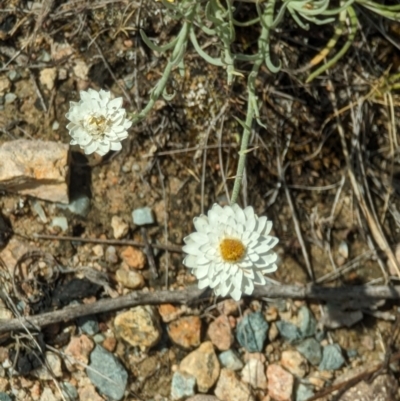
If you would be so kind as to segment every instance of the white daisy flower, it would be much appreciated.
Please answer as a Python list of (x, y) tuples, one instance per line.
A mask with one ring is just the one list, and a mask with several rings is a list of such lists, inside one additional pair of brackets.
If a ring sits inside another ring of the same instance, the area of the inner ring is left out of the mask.
[(103, 156), (111, 150), (119, 151), (122, 147), (120, 142), (128, 136), (127, 130), (133, 124), (125, 117), (126, 113), (125, 109), (121, 107), (123, 101), (122, 97), (111, 100), (111, 93), (103, 90), (97, 91), (90, 89), (87, 91), (80, 91), (81, 100), (78, 102), (70, 102), (70, 109), (66, 115), (67, 119), (71, 121), (67, 126), (69, 133), (72, 138), (71, 145), (79, 145), (87, 155), (96, 152)]
[(276, 263), (277, 255), (272, 249), (278, 242), (277, 238), (269, 235), (273, 224), (265, 216), (259, 217), (255, 214), (252, 207), (241, 208), (236, 204), (224, 207), (214, 204), (207, 216), (203, 215), (194, 218), (194, 224), (197, 231), (184, 238), (185, 244), (182, 249), (187, 255), (183, 262), (199, 280), (198, 285), (200, 289), (210, 286), (217, 296), (225, 296), (229, 294), (234, 299), (238, 301), (243, 293), (249, 295), (253, 293), (254, 285), (263, 285), (267, 282), (263, 274), (275, 272), (277, 268)]

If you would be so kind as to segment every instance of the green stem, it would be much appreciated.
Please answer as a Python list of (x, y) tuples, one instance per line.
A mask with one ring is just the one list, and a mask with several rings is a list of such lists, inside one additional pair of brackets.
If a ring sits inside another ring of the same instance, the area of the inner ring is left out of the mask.
[(188, 40), (189, 35), (195, 14), (195, 6), (189, 15), (188, 20), (184, 22), (182, 27), (179, 33), (177, 41), (171, 56), (165, 68), (162, 76), (150, 93), (150, 99), (147, 105), (139, 113), (134, 115), (132, 118), (133, 125), (145, 119), (154, 106), (156, 102), (165, 90), (169, 78), (173, 68), (179, 64), (183, 58)]
[(259, 115), (258, 110), (257, 99), (255, 92), (255, 82), (262, 64), (264, 62), (269, 51), (269, 42), (270, 26), (272, 26), (275, 0), (270, 0), (268, 9), (266, 9), (263, 16), (266, 23), (262, 25), (262, 30), (258, 41), (260, 57), (255, 61), (251, 72), (248, 78), (248, 102), (247, 109), (246, 120), (243, 124), (243, 129), (239, 158), (231, 199), (231, 205), (235, 204), (237, 201), (243, 177), (245, 167), (249, 141), (251, 133), (251, 128), (253, 123), (254, 117)]

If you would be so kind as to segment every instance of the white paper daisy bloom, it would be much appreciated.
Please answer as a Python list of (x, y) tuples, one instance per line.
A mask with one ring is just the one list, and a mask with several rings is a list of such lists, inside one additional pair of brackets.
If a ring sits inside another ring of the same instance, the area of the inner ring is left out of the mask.
[(111, 100), (111, 93), (103, 90), (97, 91), (90, 89), (87, 91), (80, 91), (81, 100), (78, 102), (70, 102), (70, 108), (66, 116), (70, 122), (67, 126), (69, 133), (72, 138), (71, 145), (79, 145), (87, 155), (95, 152), (101, 155), (105, 155), (110, 150), (118, 151), (122, 148), (121, 143), (128, 135), (127, 129), (132, 125), (132, 122), (125, 118), (126, 112), (122, 105), (123, 99), (120, 97)]
[(199, 280), (198, 285), (200, 289), (210, 286), (217, 296), (225, 296), (229, 294), (234, 300), (239, 300), (243, 293), (249, 295), (253, 293), (254, 285), (263, 285), (267, 282), (263, 274), (275, 272), (277, 268), (276, 263), (277, 255), (272, 249), (278, 242), (277, 238), (269, 235), (273, 224), (265, 216), (259, 218), (251, 207), (241, 208), (236, 204), (224, 207), (214, 204), (207, 216), (203, 215), (194, 218), (194, 224), (197, 231), (184, 238), (185, 244), (182, 249), (187, 255), (183, 262)]

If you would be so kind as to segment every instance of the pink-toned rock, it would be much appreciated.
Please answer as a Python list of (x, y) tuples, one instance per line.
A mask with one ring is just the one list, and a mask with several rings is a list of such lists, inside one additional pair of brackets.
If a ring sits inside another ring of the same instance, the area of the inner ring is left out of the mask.
[(176, 319), (182, 315), (185, 312), (185, 308), (181, 307), (177, 307), (171, 304), (161, 304), (158, 308), (161, 318), (164, 323), (168, 323)]
[(90, 338), (85, 335), (82, 335), (78, 337), (72, 337), (68, 345), (65, 350), (65, 365), (69, 371), (73, 371), (76, 369), (80, 370), (84, 370), (89, 361), (89, 357), (90, 353), (94, 347), (94, 343)]
[(292, 374), (283, 369), (280, 365), (272, 364), (267, 366), (268, 393), (271, 398), (277, 401), (292, 401), (292, 395), (294, 382), (294, 378)]
[(217, 304), (217, 308), (220, 313), (225, 315), (229, 315), (236, 314), (238, 311), (238, 307), (243, 303), (241, 299), (239, 302), (238, 302), (232, 299), (227, 299)]
[(265, 364), (266, 360), (266, 356), (262, 353), (258, 352), (255, 352), (251, 353), (246, 351), (244, 354), (243, 359), (246, 362), (250, 361), (251, 359), (255, 359), (259, 361), (264, 364)]
[(31, 196), (52, 202), (69, 203), (68, 191), (69, 173), (69, 145), (55, 142), (48, 142), (37, 140), (23, 140), (22, 139), (7, 142), (0, 146), (0, 188), (8, 191)]
[(306, 358), (301, 355), (298, 351), (294, 350), (287, 350), (282, 352), (281, 359), (281, 365), (291, 373), (296, 376), (302, 378), (307, 374), (308, 370), (308, 364)]
[(144, 268), (146, 263), (146, 259), (144, 254), (142, 251), (131, 246), (127, 246), (121, 253), (121, 257), (126, 264), (131, 268), (138, 269), (142, 269)]
[(190, 349), (199, 345), (200, 344), (201, 326), (201, 319), (197, 316), (186, 316), (172, 322), (168, 325), (168, 334), (171, 340), (176, 344), (186, 349)]
[(221, 315), (212, 322), (209, 326), (207, 333), (208, 336), (212, 342), (220, 351), (224, 351), (229, 350), (234, 340), (229, 319), (226, 315)]
[(0, 255), (1, 258), (4, 262), (8, 268), (11, 273), (19, 258), (28, 252), (36, 249), (26, 241), (20, 239), (16, 237), (12, 237), (5, 248), (1, 250)]
[(242, 377), (242, 381), (251, 385), (253, 389), (263, 389), (263, 390), (267, 389), (267, 383), (265, 371), (265, 364), (259, 360), (255, 359), (250, 359), (247, 363), (243, 369), (241, 373)]
[(107, 337), (103, 342), (102, 344), (105, 349), (110, 352), (113, 352), (115, 349), (117, 344), (117, 340), (113, 337)]
[(84, 386), (79, 388), (78, 392), (80, 401), (104, 401), (104, 398), (99, 395), (96, 391), (94, 386), (92, 384), (88, 384)]
[(214, 350), (212, 343), (208, 341), (201, 344), (199, 348), (189, 354), (181, 361), (179, 369), (182, 372), (188, 373), (196, 378), (198, 390), (202, 393), (206, 393), (214, 385), (218, 378), (220, 371), (219, 362)]
[(256, 401), (252, 394), (248, 386), (237, 378), (234, 371), (224, 368), (220, 371), (220, 375), (214, 392), (218, 399), (222, 401)]

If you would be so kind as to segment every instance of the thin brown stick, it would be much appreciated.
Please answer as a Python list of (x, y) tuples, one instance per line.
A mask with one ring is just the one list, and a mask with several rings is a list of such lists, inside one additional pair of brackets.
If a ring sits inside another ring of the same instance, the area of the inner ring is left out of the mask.
[[(146, 248), (146, 244), (138, 241), (130, 240), (119, 240), (105, 239), (89, 238), (85, 238), (69, 236), (63, 236), (40, 234), (34, 234), (33, 238), (40, 239), (53, 240), (68, 241), (72, 241), (88, 243), (92, 243), (114, 245), (131, 246), (142, 247)], [(181, 246), (173, 245), (168, 245), (153, 243), (148, 244), (153, 248), (165, 250), (178, 253), (182, 253), (182, 249)]]
[[(84, 316), (115, 311), (141, 305), (156, 305), (168, 303), (177, 304), (188, 304), (202, 300), (208, 301), (209, 297), (204, 290), (200, 290), (195, 287), (191, 287), (184, 290), (171, 291), (167, 290), (152, 292), (137, 291), (121, 297), (109, 299), (103, 299), (91, 304), (86, 304), (75, 306), (68, 306), (63, 309), (34, 316), (13, 319), (8, 321), (0, 321), (0, 334), (23, 329), (27, 327), (33, 330), (37, 327), (44, 327), (49, 325), (72, 320)], [(400, 299), (400, 286), (395, 287), (383, 286), (347, 286), (335, 288), (330, 288), (311, 285), (303, 286), (267, 284), (261, 287), (256, 287), (252, 299), (273, 298), (286, 298), (316, 300), (320, 301), (357, 300), (364, 299), (371, 300), (371, 303), (379, 299)]]

